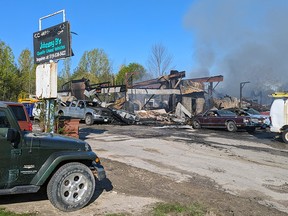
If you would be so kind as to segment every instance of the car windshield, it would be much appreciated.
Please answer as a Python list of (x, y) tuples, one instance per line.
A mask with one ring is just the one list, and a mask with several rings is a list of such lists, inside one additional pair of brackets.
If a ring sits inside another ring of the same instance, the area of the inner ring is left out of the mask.
[(87, 101), (86, 103), (87, 107), (99, 107), (98, 103), (97, 102), (89, 101), (90, 102)]
[(256, 110), (252, 108), (250, 108), (246, 111), (249, 113), (255, 115), (261, 115), (259, 114), (261, 113)]
[(218, 111), (219, 115), (224, 116), (235, 116), (236, 114), (231, 111), (227, 110), (218, 110), (217, 113)]

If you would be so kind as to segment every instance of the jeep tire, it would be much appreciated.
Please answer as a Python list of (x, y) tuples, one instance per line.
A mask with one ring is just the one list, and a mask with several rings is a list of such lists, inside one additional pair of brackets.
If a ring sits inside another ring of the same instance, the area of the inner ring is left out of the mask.
[(68, 212), (77, 210), (82, 208), (88, 204), (92, 197), (94, 193), (95, 189), (95, 178), (92, 172), (88, 167), (81, 163), (76, 162), (72, 162), (64, 165), (59, 168), (54, 174), (50, 180), (47, 187), (47, 195), (52, 205), (62, 211)]

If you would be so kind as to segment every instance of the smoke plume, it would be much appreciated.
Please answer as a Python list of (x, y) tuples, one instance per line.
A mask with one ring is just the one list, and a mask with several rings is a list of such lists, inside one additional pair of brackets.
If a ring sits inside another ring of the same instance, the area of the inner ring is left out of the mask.
[(191, 72), (190, 76), (195, 77), (211, 75), (224, 75), (224, 80), (221, 84), (221, 91), (226, 94), (233, 96), (239, 97), (239, 88), (240, 82), (250, 81), (243, 89), (243, 95), (250, 97), (251, 92), (255, 94), (261, 92), (265, 96), (275, 91), (284, 90), (288, 91), (288, 28), (287, 24), (288, 16), (288, 1), (284, 0), (216, 0), (196, 0), (191, 6), (185, 18), (185, 26), (192, 31), (195, 36), (195, 42), (196, 46), (194, 60), (196, 63), (196, 68)]

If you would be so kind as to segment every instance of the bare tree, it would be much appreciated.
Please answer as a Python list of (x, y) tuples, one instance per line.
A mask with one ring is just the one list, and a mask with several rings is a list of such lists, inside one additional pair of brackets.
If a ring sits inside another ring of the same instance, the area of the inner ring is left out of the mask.
[(161, 44), (156, 44), (152, 46), (152, 53), (148, 60), (148, 67), (151, 73), (155, 74), (157, 76), (161, 76), (165, 75), (170, 66), (171, 66), (172, 60), (173, 59), (171, 55), (170, 56), (166, 48)]

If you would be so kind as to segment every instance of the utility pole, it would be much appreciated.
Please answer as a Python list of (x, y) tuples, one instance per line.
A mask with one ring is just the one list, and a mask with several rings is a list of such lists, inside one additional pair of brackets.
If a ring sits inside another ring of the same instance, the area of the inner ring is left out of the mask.
[(245, 82), (241, 82), (240, 85), (240, 101), (239, 108), (242, 108), (242, 90), (245, 85), (246, 84), (251, 82), (247, 81)]

